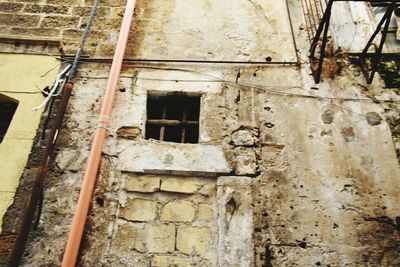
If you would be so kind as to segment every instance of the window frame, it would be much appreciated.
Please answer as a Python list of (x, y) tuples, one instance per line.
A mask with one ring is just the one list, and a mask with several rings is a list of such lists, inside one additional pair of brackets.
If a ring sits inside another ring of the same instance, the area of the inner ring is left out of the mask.
[[(146, 117), (144, 138), (148, 140), (152, 139), (164, 142), (169, 142), (185, 144), (197, 144), (200, 140), (200, 122), (201, 104), (202, 94), (198, 93), (176, 92), (147, 91), (146, 108)], [(162, 103), (161, 114), (161, 118), (149, 118), (149, 105), (152, 98), (160, 98)], [(169, 118), (168, 113), (171, 107), (170, 100), (174, 98), (175, 97), (181, 101), (183, 110), (182, 110), (180, 118)], [(166, 131), (167, 127), (179, 127), (179, 141), (166, 140)], [(199, 103), (192, 111), (194, 111), (197, 118), (193, 119), (188, 119), (188, 115), (190, 107), (189, 106), (193, 101)], [(149, 136), (149, 126), (160, 127), (158, 138)], [(189, 137), (188, 130), (189, 128), (195, 129), (194, 134), (195, 138)], [(190, 100), (187, 102), (184, 101)]]

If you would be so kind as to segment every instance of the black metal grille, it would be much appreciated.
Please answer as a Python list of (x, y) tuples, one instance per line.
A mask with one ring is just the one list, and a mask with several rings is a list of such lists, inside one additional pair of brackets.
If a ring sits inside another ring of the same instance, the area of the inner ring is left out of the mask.
[(166, 95), (161, 95), (149, 94), (147, 100), (146, 139), (154, 139), (164, 141), (180, 143), (198, 143), (199, 135), (200, 96), (190, 96), (180, 93), (171, 93)]

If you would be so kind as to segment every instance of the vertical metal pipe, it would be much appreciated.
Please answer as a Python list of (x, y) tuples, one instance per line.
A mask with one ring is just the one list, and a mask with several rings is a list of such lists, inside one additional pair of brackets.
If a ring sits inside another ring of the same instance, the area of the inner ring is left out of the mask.
[(43, 185), (50, 161), (51, 161), (55, 143), (55, 137), (61, 127), (69, 98), (73, 87), (72, 84), (68, 83), (64, 87), (58, 110), (55, 120), (55, 123), (50, 132), (47, 142), (46, 148), (41, 159), (41, 161), (28, 203), (25, 209), (24, 215), (18, 235), (7, 266), (14, 267), (19, 265), (31, 227), (35, 213), (36, 206), (41, 196), (43, 189)]
[(288, 0), (285, 1), (288, 15), (288, 17), (291, 30), (291, 34), (295, 51), (297, 64), (298, 66), (300, 63), (300, 59), (298, 53), (299, 52), (298, 49), (295, 35), (294, 30), (292, 18), (291, 14)]
[[(16, 239), (8, 264), (9, 267), (15, 267), (19, 265), (22, 257), (35, 214), (36, 210), (39, 217), (42, 206), (43, 196), (43, 186), (50, 162), (52, 161), (54, 148), (57, 140), (58, 133), (61, 128), (64, 117), (73, 88), (73, 84), (72, 82), (75, 77), (76, 71), (78, 67), (85, 43), (89, 34), (92, 23), (96, 14), (99, 0), (95, 0), (93, 4), (89, 18), (80, 42), (80, 45), (75, 56), (73, 65), (68, 80), (64, 85), (62, 94), (55, 119), (55, 122), (49, 133), (45, 150), (42, 156), (41, 160), (28, 202), (24, 212), (19, 232)], [(37, 209), (37, 205), (39, 205), (39, 209)]]
[(106, 136), (106, 129), (108, 126), (115, 94), (119, 79), (130, 28), (136, 2), (135, 0), (128, 0), (126, 5), (117, 45), (112, 64), (106, 90), (100, 115), (91, 150), (77, 205), (67, 243), (62, 263), (62, 267), (71, 267), (75, 266), (80, 246), (86, 220), (93, 192), (101, 156), (102, 147)]
[(75, 78), (80, 59), (82, 55), (84, 50), (84, 46), (86, 42), (90, 32), (90, 29), (97, 11), (98, 3), (99, 5), (99, 0), (94, 0), (93, 7), (89, 16), (89, 18), (87, 24), (86, 24), (84, 32), (81, 39), (79, 47), (77, 51), (72, 65), (71, 72), (68, 79), (68, 82), (71, 82)]

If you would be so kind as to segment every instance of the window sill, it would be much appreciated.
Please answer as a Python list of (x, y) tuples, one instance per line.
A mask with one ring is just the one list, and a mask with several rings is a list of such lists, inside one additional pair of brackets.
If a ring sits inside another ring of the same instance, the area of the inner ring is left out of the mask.
[(132, 172), (162, 174), (188, 175), (215, 176), (231, 173), (231, 169), (225, 157), (222, 147), (218, 145), (198, 144), (184, 144), (148, 141), (147, 140), (142, 143), (137, 143), (124, 149), (119, 155), (117, 163), (117, 169), (126, 172)]

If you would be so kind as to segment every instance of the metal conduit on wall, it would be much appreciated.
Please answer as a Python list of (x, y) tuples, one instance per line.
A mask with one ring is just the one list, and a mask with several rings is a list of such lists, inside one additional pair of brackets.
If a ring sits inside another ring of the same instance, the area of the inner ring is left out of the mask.
[[(20, 229), (11, 254), (8, 264), (11, 267), (15, 267), (19, 265), (23, 254), (30, 230), (31, 230), (35, 214), (36, 212), (36, 225), (40, 215), (43, 199), (43, 189), (44, 181), (48, 171), (48, 167), (53, 158), (54, 147), (57, 141), (58, 132), (60, 131), (66, 110), (73, 88), (73, 82), (83, 52), (84, 46), (89, 35), (91, 26), (97, 11), (99, 0), (95, 0), (93, 4), (91, 12), (83, 34), (68, 77), (67, 83), (64, 83), (62, 94), (54, 124), (49, 133), (44, 153), (43, 154), (41, 160), (30, 196), (29, 201), (25, 209)], [(63, 79), (67, 75), (67, 71), (64, 72)], [(68, 66), (65, 70), (69, 69)]]
[(102, 147), (106, 136), (106, 129), (109, 123), (109, 118), (111, 115), (113, 102), (114, 100), (126, 47), (136, 2), (135, 0), (128, 0), (126, 5), (122, 23), (118, 40), (111, 68), (106, 90), (97, 127), (89, 156), (87, 165), (77, 205), (67, 243), (62, 263), (62, 267), (71, 267), (75, 266), (79, 250), (87, 216), (93, 192), (101, 156)]

